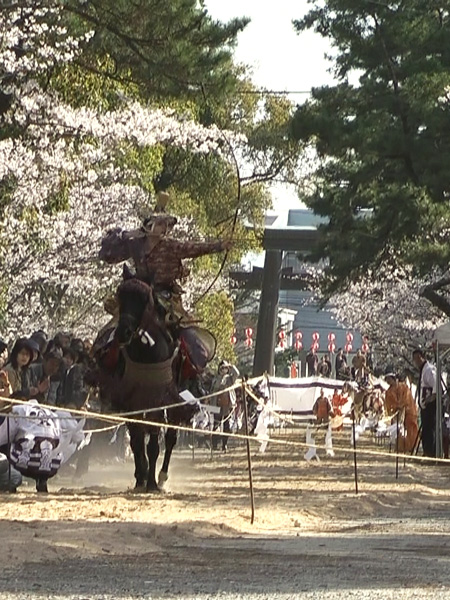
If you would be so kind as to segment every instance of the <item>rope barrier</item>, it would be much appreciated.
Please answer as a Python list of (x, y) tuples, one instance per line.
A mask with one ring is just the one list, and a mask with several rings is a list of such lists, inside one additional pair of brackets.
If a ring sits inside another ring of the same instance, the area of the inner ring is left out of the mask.
[(109, 431), (113, 431), (113, 430), (117, 429), (125, 424), (125, 422), (123, 423), (118, 425), (116, 424), (109, 426), (101, 428), (93, 429), (89, 429), (87, 430), (83, 429), (83, 432), (87, 434), (91, 434)]
[[(39, 406), (53, 411), (58, 410), (68, 410), (72, 415), (83, 415), (80, 418), (90, 417), (107, 420), (111, 417), (118, 417), (125, 421), (123, 417), (162, 411), (188, 405), (188, 400), (176, 403), (133, 411), (107, 414), (108, 413), (94, 413), (86, 410), (70, 409), (63, 407), (45, 404), (39, 402)], [(242, 386), (240, 378), (236, 383), (228, 387), (213, 393), (195, 398), (199, 402), (229, 392)], [(24, 404), (28, 405), (29, 400), (12, 399), (4, 396), (0, 396), (0, 401), (8, 402), (9, 406), (3, 407), (8, 409), (15, 404), (23, 405)], [(257, 383), (261, 381), (261, 377), (250, 379), (247, 383)], [(63, 419), (68, 417), (60, 417), (56, 415), (54, 419)], [(8, 417), (8, 414), (0, 413), (0, 416)]]
[[(306, 443), (292, 440), (282, 440), (265, 436), (248, 436), (231, 432), (226, 434), (230, 439), (249, 440), (259, 445), (263, 442), (293, 447), (305, 448), (309, 449), (311, 445)], [(366, 449), (362, 450), (358, 449), (357, 452), (362, 455), (394, 458), (399, 457), (421, 462), (449, 464), (449, 460), (447, 459), (382, 452)], [(133, 419), (126, 419), (126, 423), (159, 428), (163, 426), (179, 431), (192, 432), (194, 428), (185, 426), (131, 418)], [(74, 410), (72, 412), (83, 415), (83, 417), (90, 417), (118, 424), (123, 424), (125, 419), (112, 415), (103, 415), (100, 413), (92, 413), (88, 411)], [(29, 402), (16, 399), (7, 398), (8, 401), (14, 404), (25, 405)], [(214, 431), (216, 430), (208, 431), (209, 435), (222, 437), (224, 432)], [(351, 449), (337, 448), (333, 448), (335, 452), (347, 453), (352, 451)], [(316, 449), (327, 451), (326, 445), (315, 445)], [(48, 405), (41, 404), (40, 407), (54, 409), (55, 407)]]
[[(243, 380), (238, 378), (235, 383), (228, 387), (213, 393), (208, 394), (197, 398), (200, 402), (211, 398), (228, 392), (239, 388), (242, 386)], [(251, 379), (245, 380), (246, 385), (250, 385), (259, 383), (263, 379), (263, 375), (259, 377), (256, 377)]]

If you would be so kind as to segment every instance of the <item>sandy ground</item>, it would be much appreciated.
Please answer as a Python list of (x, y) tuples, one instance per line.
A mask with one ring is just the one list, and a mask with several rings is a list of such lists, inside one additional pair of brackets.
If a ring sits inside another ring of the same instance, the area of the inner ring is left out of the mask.
[[(196, 450), (194, 461), (188, 449), (176, 451), (166, 493), (148, 495), (131, 493), (133, 467), (132, 463), (93, 463), (85, 480), (76, 486), (69, 476), (52, 479), (48, 496), (36, 495), (32, 486), (22, 488), (20, 494), (0, 496), (0, 542), (2, 562), (0, 573), (0, 600), (42, 598), (77, 600), (147, 598), (250, 598), (254, 599), (289, 598), (450, 598), (450, 566), (449, 505), (450, 467), (425, 466), (409, 462), (401, 466), (397, 482), (393, 457), (359, 458), (359, 495), (355, 496), (352, 453), (346, 452), (312, 465), (303, 461), (303, 449), (271, 445), (263, 455), (255, 444), (252, 449), (256, 510), (256, 522), (251, 526), (245, 446), (232, 444), (228, 455), (215, 454), (213, 460), (206, 450)], [(349, 439), (348, 431), (335, 437), (335, 447), (347, 448)], [(364, 447), (378, 448), (366, 437)], [(295, 434), (281, 439), (300, 439)]]

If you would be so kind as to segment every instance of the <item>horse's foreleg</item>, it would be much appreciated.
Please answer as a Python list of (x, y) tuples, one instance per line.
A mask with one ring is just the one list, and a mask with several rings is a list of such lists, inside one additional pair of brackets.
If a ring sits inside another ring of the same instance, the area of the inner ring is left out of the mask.
[(149, 467), (148, 464), (145, 451), (145, 433), (142, 427), (130, 425), (128, 427), (130, 435), (130, 445), (133, 453), (135, 465), (135, 473), (134, 473), (136, 481), (135, 489), (137, 490), (141, 489), (144, 490), (146, 485)]
[(158, 484), (161, 488), (168, 479), (168, 471), (172, 453), (177, 441), (177, 431), (168, 426), (165, 436), (165, 452), (162, 467), (158, 479)]
[(146, 487), (147, 491), (155, 491), (159, 489), (156, 480), (156, 465), (159, 454), (159, 430), (152, 430), (150, 434), (150, 438), (147, 447), (147, 453), (149, 461), (149, 465), (147, 483)]

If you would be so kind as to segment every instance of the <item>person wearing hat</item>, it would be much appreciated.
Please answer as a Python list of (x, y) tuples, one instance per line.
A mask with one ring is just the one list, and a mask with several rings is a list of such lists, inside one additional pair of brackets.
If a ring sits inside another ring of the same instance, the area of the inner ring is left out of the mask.
[(410, 389), (406, 383), (399, 381), (397, 377), (392, 371), (385, 375), (386, 382), (389, 386), (385, 393), (385, 400), (384, 404), (387, 415), (395, 417), (399, 411), (399, 419), (403, 424), (405, 431), (405, 436), (399, 439), (399, 451), (412, 452), (418, 433), (417, 410), (415, 402)]
[(38, 345), (39, 351), (39, 355), (35, 362), (42, 362), (42, 358), (46, 351), (48, 343), (48, 339), (46, 333), (42, 330), (38, 330), (31, 335), (30, 340), (34, 341)]
[(32, 349), (33, 353), (32, 363), (36, 362), (40, 355), (40, 347), (38, 343), (35, 339), (31, 338), (28, 339), (28, 344), (31, 349)]

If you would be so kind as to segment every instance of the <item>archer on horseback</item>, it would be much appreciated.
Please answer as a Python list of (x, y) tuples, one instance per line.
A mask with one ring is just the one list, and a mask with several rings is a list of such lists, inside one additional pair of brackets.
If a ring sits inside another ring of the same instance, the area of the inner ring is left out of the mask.
[(165, 210), (169, 197), (166, 192), (159, 192), (157, 196), (157, 204), (154, 213), (144, 221), (140, 228), (129, 231), (124, 231), (119, 228), (109, 231), (103, 240), (99, 254), (99, 258), (110, 264), (117, 264), (129, 259), (133, 261), (137, 278), (153, 286), (157, 301), (166, 311), (169, 317), (174, 322), (187, 321), (189, 318), (182, 305), (182, 283), (188, 278), (189, 270), (183, 263), (183, 259), (194, 258), (224, 251), (229, 250), (232, 242), (219, 240), (213, 241), (196, 241), (186, 240), (180, 241), (169, 235), (178, 221), (175, 216), (167, 214)]
[[(209, 332), (193, 325), (192, 320), (183, 308), (181, 298), (182, 290), (181, 285), (189, 273), (183, 264), (183, 260), (229, 249), (231, 243), (222, 241), (208, 242), (179, 241), (169, 235), (178, 220), (163, 211), (169, 195), (159, 193), (157, 210), (138, 229), (131, 231), (116, 229), (109, 232), (102, 242), (99, 258), (113, 265), (131, 259), (134, 263), (136, 274), (132, 274), (125, 264), (124, 269), (124, 282), (119, 286), (116, 296), (105, 301), (105, 308), (113, 318), (99, 334), (92, 350), (98, 369), (92, 373), (92, 385), (97, 385), (113, 407), (119, 411), (145, 414), (151, 410), (153, 425), (128, 423), (131, 447), (135, 458), (136, 489), (157, 490), (158, 486), (155, 477), (156, 461), (159, 453), (158, 438), (159, 427), (155, 423), (167, 424), (165, 456), (159, 479), (159, 486), (167, 479), (169, 460), (176, 441), (176, 431), (170, 426), (189, 422), (197, 407), (184, 403), (179, 407), (179, 391), (200, 374), (215, 354), (216, 340)], [(151, 435), (145, 452), (145, 435), (147, 431)]]

